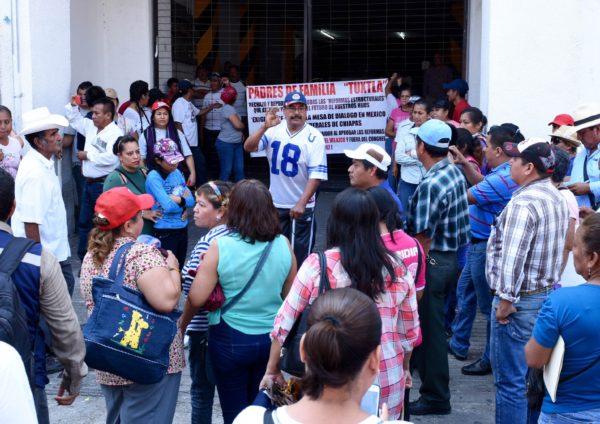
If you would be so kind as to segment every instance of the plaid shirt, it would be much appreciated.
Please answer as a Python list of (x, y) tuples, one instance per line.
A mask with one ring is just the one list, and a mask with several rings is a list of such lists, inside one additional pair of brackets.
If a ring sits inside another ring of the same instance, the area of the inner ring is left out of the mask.
[[(395, 256), (395, 268), (396, 277), (394, 283), (391, 282), (387, 271), (383, 270), (387, 285), (386, 291), (379, 296), (377, 306), (382, 319), (381, 356), (379, 382), (381, 389), (381, 404), (386, 401), (392, 418), (400, 415), (404, 398), (404, 378), (403, 365), (404, 351), (412, 351), (420, 334), (416, 295), (414, 281), (399, 257)], [(279, 310), (274, 322), (274, 328), (270, 336), (283, 344), (294, 323), (308, 304), (312, 304), (318, 295), (320, 276), (320, 264), (317, 254), (310, 254), (299, 270), (288, 295)], [(341, 255), (339, 249), (326, 250), (328, 277), (332, 288), (351, 286), (351, 279), (341, 265)]]
[(487, 248), (486, 272), (490, 287), (502, 299), (514, 302), (519, 301), (519, 295), (546, 287), (550, 287), (559, 280), (562, 255), (568, 224), (569, 214), (565, 199), (552, 184), (548, 177), (531, 183), (514, 192), (513, 197), (499, 216), (496, 224), (492, 229)]
[(458, 168), (450, 163), (447, 159), (443, 159), (430, 168), (418, 186), (409, 203), (408, 220), (408, 232), (414, 235), (424, 232), (432, 241), (430, 249), (440, 251), (457, 251), (459, 247), (467, 244), (470, 230), (466, 182)]

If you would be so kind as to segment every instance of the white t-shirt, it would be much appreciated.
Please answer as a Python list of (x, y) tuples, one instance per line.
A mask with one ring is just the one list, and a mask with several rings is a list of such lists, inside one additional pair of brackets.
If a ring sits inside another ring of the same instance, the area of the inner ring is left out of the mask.
[[(309, 179), (327, 180), (327, 162), (324, 139), (320, 131), (306, 123), (302, 129), (293, 135), (289, 132), (286, 121), (284, 120), (279, 124), (267, 130), (259, 142), (258, 151), (265, 151), (270, 165), (270, 190), (276, 208), (290, 209), (295, 205), (302, 195)], [(305, 206), (311, 208), (315, 205), (314, 195)]]
[[(264, 421), (265, 408), (260, 406), (252, 405), (243, 410), (234, 420), (232, 424), (262, 424)], [(275, 424), (306, 424), (293, 419), (288, 413), (287, 406), (283, 406), (276, 409), (272, 417)], [(403, 424), (401, 423), (409, 424), (407, 421), (384, 421), (377, 417), (372, 415), (367, 418), (355, 424)]]
[[(181, 145), (181, 152), (184, 157), (190, 156), (192, 154), (189, 146), (185, 136), (180, 130), (177, 130), (179, 138)], [(140, 136), (138, 142), (140, 150), (140, 156), (145, 160), (147, 156), (147, 142), (144, 131)], [(162, 140), (167, 137), (167, 130), (163, 129), (155, 128), (156, 141)]]
[[(214, 131), (220, 131), (221, 127), (221, 113), (219, 108), (215, 108), (209, 112), (205, 115), (206, 119), (205, 120), (204, 128)], [(222, 90), (220, 90), (216, 92), (209, 91), (205, 96), (203, 100), (203, 109), (206, 108), (212, 104), (217, 103), (224, 104), (220, 98)]]
[(241, 80), (237, 82), (230, 82), (230, 85), (234, 87), (237, 92), (237, 96), (235, 101), (233, 105), (236, 111), (241, 118), (247, 116), (246, 93), (246, 86)]
[(22, 360), (17, 351), (10, 345), (4, 342), (0, 341), (0, 379), (3, 383), (0, 386), (0, 422), (5, 423), (34, 424), (38, 423), (32, 394)]
[(393, 110), (399, 107), (399, 103), (397, 99), (394, 95), (390, 93), (386, 97), (386, 117), (389, 118)]
[(181, 123), (183, 130), (189, 146), (194, 147), (198, 146), (198, 128), (196, 116), (198, 115), (199, 111), (191, 102), (180, 96), (175, 102), (172, 107), (172, 113), (174, 121)]
[(147, 114), (145, 109), (143, 110), (141, 115), (129, 106), (124, 112), (122, 116), (132, 122), (136, 131), (139, 133), (143, 132), (150, 124), (150, 119)]

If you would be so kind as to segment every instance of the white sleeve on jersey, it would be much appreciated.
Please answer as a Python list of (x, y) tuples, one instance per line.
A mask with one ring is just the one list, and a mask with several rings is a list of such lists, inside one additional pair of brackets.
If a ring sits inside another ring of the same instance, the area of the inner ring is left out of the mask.
[[(307, 146), (308, 158), (307, 162), (308, 178), (311, 179), (327, 180), (328, 178), (327, 159), (326, 154), (324, 137), (318, 129), (311, 128), (311, 132), (308, 138), (309, 142)], [(311, 137), (315, 137), (313, 141), (311, 141)]]

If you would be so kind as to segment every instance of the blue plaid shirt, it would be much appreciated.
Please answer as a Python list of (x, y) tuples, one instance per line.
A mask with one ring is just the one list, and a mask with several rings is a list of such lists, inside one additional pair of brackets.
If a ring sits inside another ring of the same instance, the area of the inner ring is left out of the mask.
[(409, 203), (408, 214), (408, 232), (414, 235), (423, 233), (432, 240), (430, 250), (443, 251), (456, 251), (462, 246), (467, 244), (470, 230), (466, 182), (459, 169), (453, 165), (445, 158), (430, 168), (418, 186)]

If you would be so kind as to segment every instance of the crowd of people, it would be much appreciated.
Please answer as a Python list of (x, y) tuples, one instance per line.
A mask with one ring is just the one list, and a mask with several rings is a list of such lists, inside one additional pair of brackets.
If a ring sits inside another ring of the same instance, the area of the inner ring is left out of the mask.
[[(446, 95), (433, 101), (417, 96), (407, 81), (394, 73), (386, 89), (388, 112), (385, 147), (367, 142), (343, 152), (349, 160), (349, 187), (336, 195), (327, 221), (325, 252), (315, 253), (315, 210), (321, 181), (329, 178), (324, 136), (308, 122), (309, 104), (303, 92), (289, 92), (282, 101), (283, 120), (272, 107), (257, 131), (248, 135), (245, 89), (235, 64), (223, 76), (200, 64), (194, 81), (169, 79), (167, 95), (139, 80), (131, 84), (128, 102), (120, 105), (116, 90), (82, 82), (60, 116), (40, 107), (24, 114), (20, 131), (13, 131), (11, 110), (0, 105), (0, 247), (5, 249), (14, 236), (33, 239), (13, 276), (27, 316), (35, 367), (30, 378), (31, 393), (13, 404), (34, 409), (40, 423), (49, 422), (46, 394), (46, 354), (51, 351), (65, 368), (56, 401), (63, 405), (74, 402), (87, 371), (84, 342), (70, 299), (76, 284), (71, 265), (66, 210), (54, 164), (64, 147), (72, 146), (73, 176), (78, 189), (79, 286), (90, 316), (97, 308), (93, 282), (117, 266), (115, 259), (127, 247), (122, 286), (140, 293), (157, 314), (171, 312), (184, 302), (176, 336), (170, 342), (168, 370), (158, 383), (140, 384), (114, 373), (97, 370), (96, 377), (106, 401), (107, 422), (172, 422), (188, 345), (193, 423), (211, 423), (215, 387), (225, 423), (258, 422), (303, 423), (339, 420), (355, 423), (395, 422), (413, 415), (450, 414), (451, 408), (448, 354), (463, 362), (468, 358), (472, 328), (478, 307), (485, 318), (486, 336), (482, 357), (460, 369), (465, 376), (493, 375), (496, 392), (496, 423), (600, 421), (600, 374), (594, 367), (600, 354), (600, 337), (593, 326), (600, 264), (600, 227), (595, 209), (600, 198), (600, 106), (580, 105), (572, 115), (560, 114), (549, 123), (549, 135), (526, 138), (514, 122), (489, 126), (483, 111), (467, 103), (468, 83), (460, 78), (443, 84)], [(298, 350), (306, 367), (301, 382), (303, 397), (295, 404), (271, 410), (252, 405), (261, 391), (290, 379), (279, 362), (287, 340), (306, 311), (309, 323)], [(556, 403), (546, 396), (540, 411), (528, 409), (526, 380), (532, 369), (545, 366), (560, 335), (566, 343), (563, 371), (569, 382), (559, 383)], [(244, 176), (243, 152), (264, 151), (269, 162), (270, 186)], [(381, 418), (360, 410), (361, 399), (371, 384), (379, 386)], [(569, 265), (587, 281), (574, 288), (560, 277)], [(205, 231), (188, 255), (189, 220)], [(419, 397), (409, 400), (414, 374), (420, 378)]]

